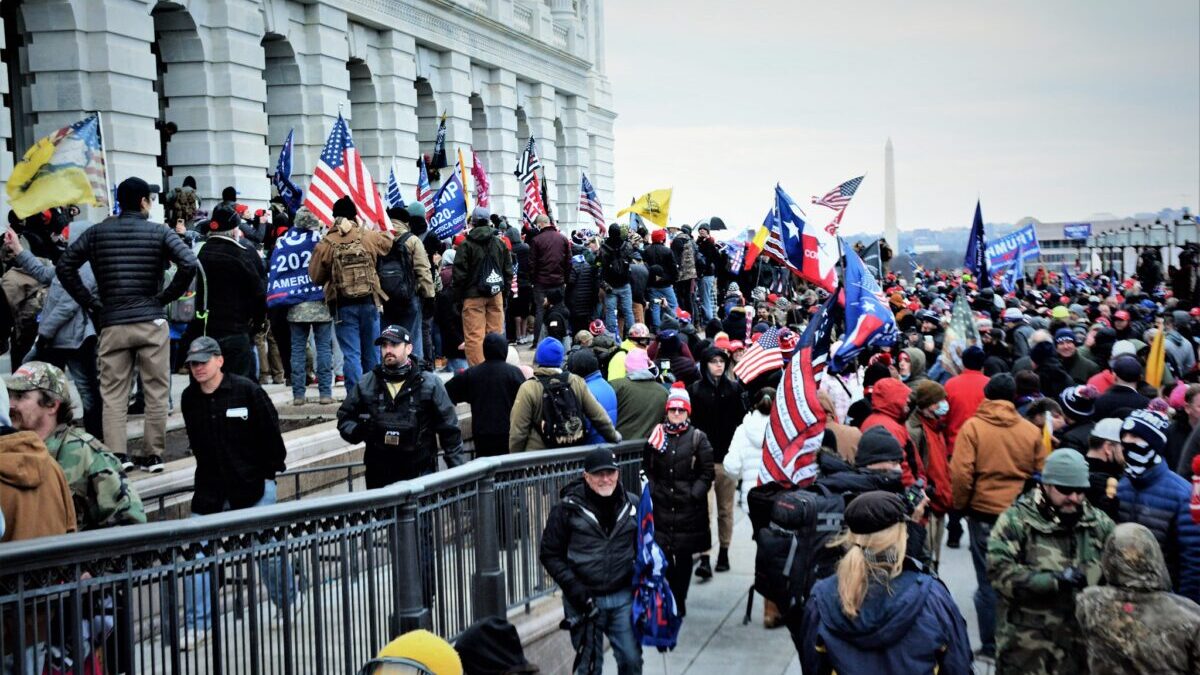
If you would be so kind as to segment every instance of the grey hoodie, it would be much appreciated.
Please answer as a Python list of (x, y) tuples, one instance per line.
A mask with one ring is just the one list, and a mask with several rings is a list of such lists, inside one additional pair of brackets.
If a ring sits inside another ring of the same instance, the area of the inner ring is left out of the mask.
[[(42, 284), (50, 284), (43, 306), (38, 328), (38, 338), (48, 341), (50, 347), (58, 349), (78, 349), (85, 339), (96, 334), (90, 319), (66, 290), (57, 277), (54, 265), (37, 258), (26, 248), (16, 259), (16, 264)], [(87, 289), (94, 295), (98, 294), (96, 281), (89, 262), (79, 268), (80, 277)], [(73, 244), (93, 224), (84, 220), (70, 223), (69, 244)]]

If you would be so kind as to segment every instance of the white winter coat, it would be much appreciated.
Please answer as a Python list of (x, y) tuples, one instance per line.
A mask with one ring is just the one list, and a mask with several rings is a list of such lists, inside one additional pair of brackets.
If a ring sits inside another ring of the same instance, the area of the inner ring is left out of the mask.
[(764, 436), (769, 420), (769, 415), (765, 415), (755, 410), (751, 410), (744, 417), (742, 422), (735, 431), (730, 443), (729, 450), (723, 461), (723, 467), (727, 474), (743, 479), (743, 488), (747, 490), (757, 484), (758, 475), (762, 464), (762, 451)]

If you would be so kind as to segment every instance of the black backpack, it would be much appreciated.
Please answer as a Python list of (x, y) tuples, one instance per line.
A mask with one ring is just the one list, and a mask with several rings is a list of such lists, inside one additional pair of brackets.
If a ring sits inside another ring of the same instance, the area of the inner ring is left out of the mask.
[(581, 406), (570, 385), (570, 373), (564, 372), (551, 376), (538, 376), (538, 380), (543, 386), (541, 413), (538, 429), (547, 448), (565, 447), (578, 443), (584, 436), (584, 428)]
[(388, 254), (381, 259), (378, 268), (378, 274), (381, 288), (390, 300), (399, 300), (409, 298), (416, 293), (416, 283), (415, 272), (412, 257), (406, 245), (406, 241), (414, 235), (410, 232), (405, 232), (394, 242)]
[(478, 272), (477, 287), (480, 293), (485, 297), (490, 297), (498, 295), (503, 291), (504, 283), (504, 277), (496, 260), (496, 256), (492, 250), (492, 245), (484, 249)]
[(752, 488), (746, 497), (757, 546), (753, 589), (777, 605), (783, 614), (803, 606), (815, 582), (834, 573), (843, 551), (827, 546), (843, 529), (844, 498), (817, 484), (807, 489), (788, 489), (774, 482)]
[(607, 264), (608, 268), (606, 277), (610, 279), (624, 279), (628, 281), (630, 272), (631, 258), (625, 246), (623, 245), (607, 256)]

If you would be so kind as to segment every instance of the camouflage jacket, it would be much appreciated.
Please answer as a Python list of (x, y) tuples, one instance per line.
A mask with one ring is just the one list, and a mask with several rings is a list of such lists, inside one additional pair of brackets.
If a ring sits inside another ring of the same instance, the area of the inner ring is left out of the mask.
[(1098, 584), (1101, 577), (1100, 560), (1103, 547), (1115, 526), (1109, 517), (1083, 500), (1080, 520), (1073, 528), (1062, 522), (1053, 512), (1042, 490), (1037, 487), (1021, 495), (998, 519), (991, 531), (987, 547), (988, 577), (998, 597), (996, 616), (997, 673), (1053, 673), (1060, 675), (1086, 672), (1086, 660), (1075, 614), (1074, 593), (1059, 590), (1056, 573), (1074, 565), (1086, 573), (1089, 586)]
[(119, 462), (97, 438), (79, 428), (63, 424), (55, 428), (45, 442), (48, 452), (62, 468), (73, 497), (79, 531), (113, 526), (147, 522), (140, 497), (128, 482)]
[(1123, 675), (1127, 673), (1161, 673), (1167, 675), (1182, 675), (1200, 672), (1200, 605), (1184, 597), (1171, 593), (1172, 584), (1162, 551), (1150, 530), (1136, 523), (1125, 523), (1117, 526), (1102, 555), (1101, 565), (1107, 585), (1085, 589), (1077, 596), (1076, 614), (1086, 644), (1091, 675)]

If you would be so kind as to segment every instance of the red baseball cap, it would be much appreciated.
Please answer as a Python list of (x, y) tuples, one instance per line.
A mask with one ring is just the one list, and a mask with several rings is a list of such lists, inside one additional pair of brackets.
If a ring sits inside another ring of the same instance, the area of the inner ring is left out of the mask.
[(1128, 312), (1124, 310), (1117, 310), (1113, 315), (1114, 320), (1121, 320), (1126, 321), (1130, 320), (1130, 316)]

